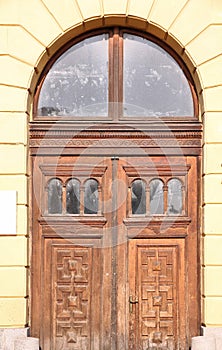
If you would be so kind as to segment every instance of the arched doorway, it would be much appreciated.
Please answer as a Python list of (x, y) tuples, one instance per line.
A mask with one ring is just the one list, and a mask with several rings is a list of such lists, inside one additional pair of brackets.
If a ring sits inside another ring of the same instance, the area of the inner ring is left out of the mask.
[(198, 220), (199, 170), (201, 139), (201, 126), (197, 118), (197, 100), (191, 77), (176, 54), (153, 37), (123, 28), (109, 28), (101, 32), (95, 32), (70, 42), (58, 52), (43, 73), (36, 90), (35, 119), (30, 125), (30, 132), (33, 172), (32, 199), (33, 207), (32, 312), (32, 334), (40, 337), (42, 349), (64, 350), (153, 349), (184, 350), (189, 348), (191, 336), (198, 334), (199, 318), (199, 253)]

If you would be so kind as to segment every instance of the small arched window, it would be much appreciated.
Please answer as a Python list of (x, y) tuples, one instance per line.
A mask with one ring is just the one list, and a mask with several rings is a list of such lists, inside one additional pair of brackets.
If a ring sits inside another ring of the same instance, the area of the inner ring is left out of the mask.
[(153, 179), (150, 183), (150, 213), (155, 215), (156, 214), (164, 214), (164, 203), (163, 188), (163, 184), (162, 180), (158, 179)]
[(182, 196), (182, 186), (181, 181), (175, 178), (170, 180), (169, 179), (168, 186), (168, 214), (173, 215), (177, 215), (182, 213), (182, 207), (183, 203)]
[(80, 212), (80, 184), (78, 180), (76, 179), (72, 179), (68, 181), (66, 187), (66, 212), (69, 214), (79, 214)]
[(175, 53), (171, 55), (157, 43), (156, 39), (146, 34), (138, 34), (127, 29), (117, 29), (86, 38), (81, 41), (71, 42), (67, 45), (67, 49), (57, 53), (51, 63), (43, 73), (37, 89), (35, 111), (36, 117), (45, 118), (70, 118), (83, 120), (88, 119), (115, 120), (150, 117), (193, 117), (195, 113), (190, 79), (184, 73), (180, 59)]
[(133, 181), (132, 186), (132, 199), (131, 197), (132, 205), (132, 214), (145, 214), (146, 212), (146, 197), (145, 184), (143, 180), (138, 179), (138, 180)]
[(84, 191), (84, 214), (97, 214), (98, 212), (98, 182), (94, 179), (89, 179), (85, 182)]
[(62, 212), (62, 183), (59, 179), (53, 178), (55, 179), (51, 179), (48, 184), (48, 213), (51, 214), (61, 214)]

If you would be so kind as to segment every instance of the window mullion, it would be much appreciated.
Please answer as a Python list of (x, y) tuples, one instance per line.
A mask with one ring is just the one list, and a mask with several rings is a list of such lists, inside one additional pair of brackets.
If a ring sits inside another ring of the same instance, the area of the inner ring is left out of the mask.
[(122, 79), (122, 75), (123, 58), (122, 60), (123, 43), (122, 36), (120, 36), (119, 28), (114, 28), (113, 34), (110, 39), (110, 53), (109, 74), (110, 82), (109, 86), (110, 90), (109, 96), (110, 100), (110, 106), (109, 110), (112, 116), (114, 121), (116, 121), (119, 119), (119, 115), (122, 114)]

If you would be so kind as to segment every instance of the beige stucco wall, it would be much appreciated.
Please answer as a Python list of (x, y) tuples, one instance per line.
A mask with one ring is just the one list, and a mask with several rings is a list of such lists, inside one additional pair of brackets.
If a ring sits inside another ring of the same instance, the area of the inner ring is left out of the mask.
[(181, 54), (195, 80), (201, 104), (201, 116), (204, 127), (204, 136), (203, 149), (204, 153), (202, 191), (202, 210), (203, 214), (202, 231), (202, 321), (207, 325), (222, 325), (222, 222), (221, 218), (222, 210), (222, 90), (222, 0), (77, 0), (0, 0), (0, 157), (0, 190), (17, 190), (17, 236), (0, 236), (0, 326), (23, 326), (28, 322), (27, 313), (28, 308), (27, 261), (28, 212), (29, 206), (28, 189), (28, 161), (27, 122), (32, 116), (32, 101), (35, 84), (44, 65), (58, 48), (70, 38), (86, 30), (106, 25), (121, 24), (135, 27), (152, 33), (164, 40)]

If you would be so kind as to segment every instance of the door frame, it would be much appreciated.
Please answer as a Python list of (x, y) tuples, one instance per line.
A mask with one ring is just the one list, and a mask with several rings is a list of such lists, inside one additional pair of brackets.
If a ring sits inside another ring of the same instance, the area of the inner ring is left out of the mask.
[[(185, 156), (192, 156), (197, 160), (195, 168), (198, 192), (198, 202), (200, 202), (200, 184), (201, 148), (202, 128), (200, 123), (185, 122), (182, 127), (173, 123), (169, 126), (170, 130), (162, 130), (161, 125), (141, 125), (140, 131), (134, 129), (127, 127), (116, 127), (100, 125), (96, 128), (83, 131), (78, 135), (74, 135), (73, 131), (76, 127), (75, 123), (54, 125), (49, 123), (43, 125), (41, 122), (32, 122), (30, 125), (30, 143), (31, 157), (33, 161), (33, 167), (32, 180), (35, 176), (34, 173), (40, 171), (36, 167), (35, 159), (40, 159), (50, 155), (56, 157), (61, 157), (61, 147), (63, 146), (62, 154), (65, 156), (77, 155), (82, 152), (86, 155), (106, 155), (112, 157), (115, 149), (118, 147), (118, 155), (123, 157), (129, 154), (129, 148), (131, 148), (135, 155), (142, 150), (146, 154), (154, 156), (166, 155), (167, 156), (174, 156), (178, 154), (178, 150)], [(32, 243), (31, 282), (31, 334), (36, 337), (42, 337), (41, 322), (41, 273), (41, 267), (38, 263), (41, 252), (41, 242), (40, 237), (36, 236), (39, 214), (38, 209), (38, 202), (36, 202), (35, 193), (32, 192), (32, 210), (30, 214), (30, 219), (32, 223)], [(200, 258), (199, 207), (195, 199), (192, 202), (197, 209), (198, 215), (196, 225), (191, 229), (195, 229), (197, 233), (197, 266), (189, 269), (190, 276), (197, 272), (197, 290), (191, 292), (189, 298), (196, 301), (196, 305), (197, 309), (196, 316), (188, 326), (190, 329), (190, 337), (199, 334), (200, 322)], [(63, 132), (65, 136), (62, 141), (57, 137), (58, 133)], [(95, 146), (95, 140), (100, 139)], [(105, 223), (100, 221), (99, 226)], [(163, 146), (157, 147), (158, 144)]]

